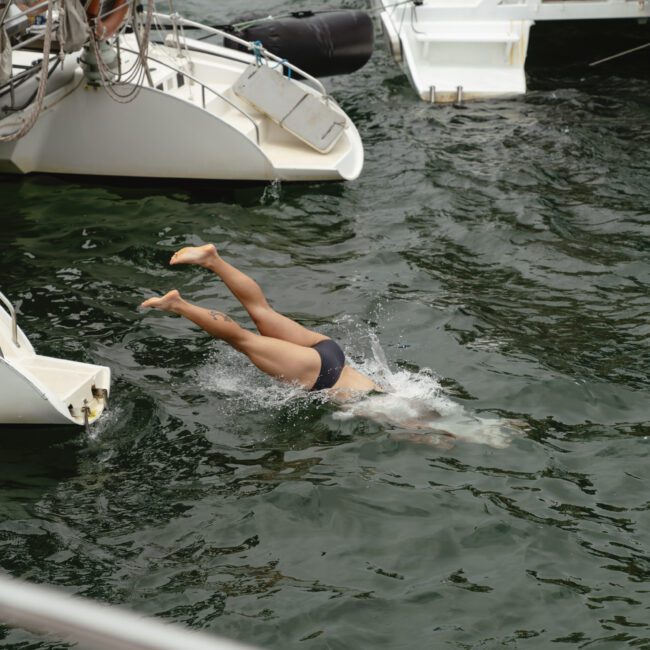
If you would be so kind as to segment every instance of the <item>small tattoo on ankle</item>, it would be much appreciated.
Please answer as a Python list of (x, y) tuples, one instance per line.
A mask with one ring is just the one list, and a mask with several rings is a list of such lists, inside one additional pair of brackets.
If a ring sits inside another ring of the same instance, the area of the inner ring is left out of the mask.
[(231, 318), (227, 315), (223, 313), (213, 310), (209, 312), (213, 320), (217, 321), (222, 320), (225, 322), (233, 322)]

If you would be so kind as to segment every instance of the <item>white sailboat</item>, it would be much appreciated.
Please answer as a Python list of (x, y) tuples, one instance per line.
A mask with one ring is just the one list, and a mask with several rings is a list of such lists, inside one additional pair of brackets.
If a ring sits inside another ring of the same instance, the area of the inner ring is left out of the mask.
[[(11, 74), (3, 80), (0, 73), (0, 172), (20, 173), (39, 172), (141, 177), (225, 180), (271, 180), (294, 181), (355, 179), (363, 167), (363, 148), (357, 129), (346, 114), (328, 94), (321, 82), (257, 45), (242, 40), (233, 35), (174, 15), (155, 14), (152, 1), (144, 11), (138, 11), (136, 0), (93, 0), (76, 23), (82, 37), (69, 37), (61, 27), (80, 0), (46, 0), (40, 4), (48, 9), (46, 24), (27, 27), (19, 37), (14, 36), (11, 47)], [(206, 34), (236, 42), (248, 51), (239, 51), (185, 36), (187, 30), (200, 28)]]
[(97, 420), (105, 409), (110, 391), (110, 371), (107, 367), (45, 356), (38, 355), (17, 322), (14, 307), (4, 294), (0, 293), (0, 302), (3, 306), (0, 310), (0, 424), (25, 424), (36, 425), (63, 424), (88, 425)]

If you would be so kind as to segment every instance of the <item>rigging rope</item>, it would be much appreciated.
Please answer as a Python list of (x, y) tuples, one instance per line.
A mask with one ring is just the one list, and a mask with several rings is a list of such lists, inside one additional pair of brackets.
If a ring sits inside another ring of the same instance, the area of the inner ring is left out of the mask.
[(15, 132), (5, 135), (0, 135), (0, 142), (12, 142), (23, 137), (32, 129), (36, 121), (42, 110), (46, 87), (49, 79), (48, 68), (49, 70), (49, 60), (52, 38), (52, 16), (54, 0), (49, 0), (48, 5), (45, 30), (44, 35), (43, 56), (42, 60), (39, 84), (33, 110), (29, 116)]
[(640, 46), (629, 49), (599, 60), (589, 63), (590, 68), (601, 64), (618, 58), (637, 51), (650, 47), (650, 41)]
[[(116, 102), (124, 104), (134, 101), (142, 90), (145, 75), (150, 81), (151, 77), (148, 67), (147, 58), (150, 39), (150, 34), (153, 15), (154, 0), (148, 0), (147, 9), (141, 41), (138, 35), (139, 29), (138, 23), (139, 19), (136, 4), (137, 0), (133, 0), (131, 19), (133, 23), (133, 29), (138, 46), (138, 55), (129, 69), (125, 71), (119, 70), (115, 79), (115, 73), (106, 63), (101, 55), (99, 41), (91, 30), (91, 35), (90, 39), (104, 91)], [(126, 28), (126, 20), (117, 36), (118, 40)], [(127, 88), (126, 93), (117, 90)]]
[[(138, 54), (131, 66), (126, 70), (122, 70), (119, 48), (117, 56), (118, 68), (117, 75), (105, 61), (100, 50), (100, 40), (88, 25), (89, 37), (89, 46), (93, 52), (102, 87), (113, 100), (119, 103), (128, 103), (133, 101), (142, 90), (145, 74), (151, 85), (151, 77), (147, 61), (154, 7), (154, 0), (147, 0), (147, 7), (144, 25), (139, 25), (139, 13), (136, 8), (139, 0), (132, 0), (131, 17), (132, 26), (138, 46)], [(20, 139), (32, 129), (42, 111), (49, 74), (50, 55), (53, 32), (53, 7), (56, 0), (48, 0), (47, 5), (47, 15), (44, 33), (43, 54), (38, 88), (31, 113), (14, 132), (0, 136), (0, 142), (10, 142)], [(266, 17), (234, 24), (230, 26), (236, 31), (266, 21), (284, 17), (297, 15), (302, 12), (293, 13), (276, 17), (270, 15)], [(416, 0), (402, 0), (387, 6), (366, 10), (371, 14), (418, 1)], [(256, 41), (253, 48), (257, 64), (261, 66), (263, 47), (260, 41)], [(127, 28), (129, 21), (125, 21), (117, 35), (117, 40)], [(59, 59), (63, 59), (64, 53), (62, 49), (59, 53)], [(102, 16), (108, 15), (119, 8), (114, 8)], [(138, 35), (142, 27), (142, 40)], [(292, 70), (287, 67), (289, 78)], [(278, 64), (284, 67), (284, 60)], [(120, 91), (127, 88), (126, 92)]]

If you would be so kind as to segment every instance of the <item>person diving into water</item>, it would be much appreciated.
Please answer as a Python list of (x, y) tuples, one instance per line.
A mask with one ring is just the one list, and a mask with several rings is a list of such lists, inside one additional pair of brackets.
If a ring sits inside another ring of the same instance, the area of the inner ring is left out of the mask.
[(158, 309), (182, 316), (196, 324), (213, 337), (223, 340), (248, 357), (253, 364), (264, 373), (283, 382), (296, 384), (310, 391), (328, 390), (338, 399), (381, 390), (370, 378), (346, 364), (344, 352), (337, 343), (327, 336), (308, 329), (276, 311), (271, 307), (257, 282), (221, 258), (214, 244), (206, 244), (202, 246), (181, 248), (170, 259), (170, 265), (189, 264), (201, 266), (216, 274), (247, 311), (257, 328), (259, 335), (244, 329), (224, 313), (194, 305), (183, 299), (177, 290), (173, 290), (161, 297), (152, 297), (142, 302), (141, 307)]
[(300, 386), (309, 391), (327, 391), (328, 396), (341, 403), (340, 419), (351, 417), (368, 418), (394, 429), (390, 435), (395, 439), (447, 448), (457, 439), (488, 444), (498, 447), (507, 445), (512, 433), (503, 430), (504, 425), (518, 429), (514, 421), (485, 420), (467, 416), (461, 407), (443, 403), (456, 414), (442, 416), (436, 405), (431, 405), (430, 385), (423, 396), (412, 396), (412, 389), (403, 394), (390, 378), (380, 387), (368, 377), (346, 363), (344, 353), (337, 343), (323, 334), (310, 330), (276, 311), (271, 307), (257, 282), (221, 258), (213, 244), (182, 248), (171, 257), (170, 265), (191, 264), (204, 267), (217, 275), (247, 311), (260, 334), (244, 329), (224, 313), (194, 305), (183, 299), (176, 289), (160, 297), (152, 297), (142, 302), (141, 307), (157, 309), (183, 316), (214, 337), (223, 340), (248, 357), (255, 366), (268, 375), (283, 382)]

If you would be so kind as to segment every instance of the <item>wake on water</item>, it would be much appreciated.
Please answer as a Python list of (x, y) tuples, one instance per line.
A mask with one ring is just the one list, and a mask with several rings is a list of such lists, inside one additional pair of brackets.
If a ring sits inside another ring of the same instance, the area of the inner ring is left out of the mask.
[[(445, 395), (439, 380), (428, 368), (415, 372), (403, 369), (394, 372), (390, 369), (384, 352), (375, 333), (369, 334), (373, 358), (367, 358), (358, 363), (348, 357), (348, 363), (371, 378), (385, 392), (368, 394), (349, 401), (339, 402), (322, 392), (310, 393), (298, 387), (279, 383), (260, 375), (239, 353), (229, 349), (224, 350), (225, 356), (219, 366), (210, 365), (199, 371), (199, 380), (204, 388), (244, 400), (247, 408), (280, 409), (307, 401), (317, 403), (330, 403), (336, 407), (333, 418), (339, 420), (362, 418), (370, 419), (390, 429), (393, 438), (446, 447), (452, 446), (456, 440), (505, 448), (515, 436), (523, 432), (516, 423), (496, 418), (484, 418), (471, 413)], [(236, 399), (239, 404), (233, 406), (238, 409), (243, 405)]]

